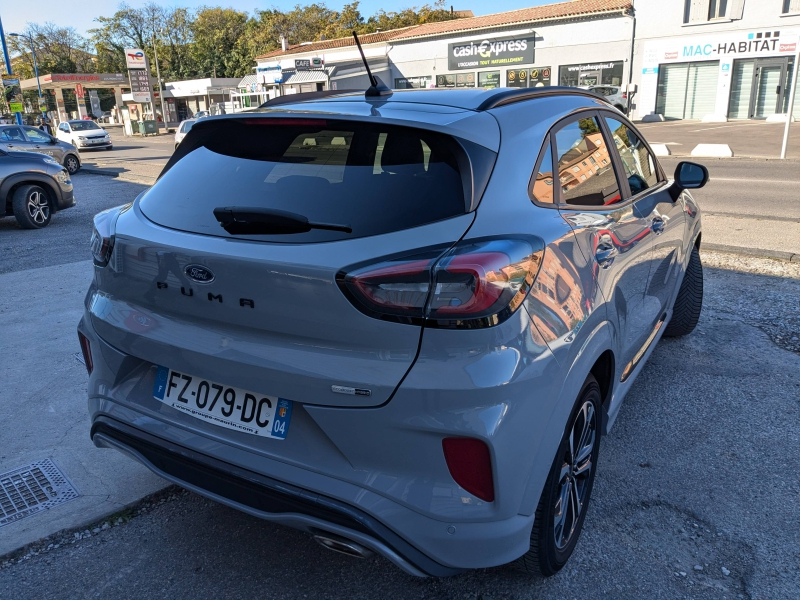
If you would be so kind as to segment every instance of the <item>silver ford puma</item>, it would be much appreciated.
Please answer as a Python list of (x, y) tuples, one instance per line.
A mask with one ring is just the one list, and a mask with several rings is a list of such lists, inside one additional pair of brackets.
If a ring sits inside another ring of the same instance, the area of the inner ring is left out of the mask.
[(660, 337), (691, 333), (702, 308), (701, 226), (699, 209), (687, 190), (704, 186), (709, 174), (703, 166), (682, 162), (670, 181), (640, 134), (616, 109), (587, 91), (561, 88), (320, 94), (278, 99), (250, 113), (197, 121), (154, 185), (131, 204), (96, 215), (91, 246), (96, 270), (78, 330), (88, 370), (92, 438), (97, 446), (121, 450), (170, 481), (256, 516), (310, 532), (323, 546), (357, 556), (379, 553), (410, 574), (440, 576), (513, 562), (526, 571), (551, 575), (564, 566), (578, 542), (597, 467), (600, 436), (611, 428), (623, 399)]

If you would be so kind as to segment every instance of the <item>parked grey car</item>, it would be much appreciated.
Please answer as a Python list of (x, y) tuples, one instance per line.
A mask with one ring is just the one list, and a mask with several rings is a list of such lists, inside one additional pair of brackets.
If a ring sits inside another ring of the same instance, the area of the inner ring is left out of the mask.
[(68, 171), (53, 158), (32, 152), (10, 151), (0, 150), (0, 216), (15, 216), (20, 226), (25, 229), (37, 229), (45, 227), (50, 223), (53, 213), (74, 206), (73, 186)]
[(70, 174), (74, 174), (80, 169), (81, 163), (78, 150), (70, 143), (60, 140), (46, 132), (32, 126), (0, 125), (0, 148), (11, 151), (37, 152), (51, 157), (66, 168)]
[(309, 531), (325, 547), (361, 557), (377, 552), (410, 574), (440, 576), (513, 562), (523, 570), (551, 575), (563, 567), (575, 548), (593, 487), (601, 435), (611, 429), (624, 398), (661, 335), (685, 335), (694, 329), (702, 306), (701, 214), (688, 189), (702, 187), (709, 176), (704, 167), (683, 162), (670, 181), (636, 128), (601, 98), (578, 89), (551, 87), (529, 89), (417, 90), (374, 95), (352, 93), (278, 98), (249, 113), (198, 120), (174, 154), (156, 184), (130, 204), (97, 215), (92, 241), (95, 272), (78, 331), (88, 371), (91, 436), (97, 446), (118, 449), (172, 482), (261, 518)]

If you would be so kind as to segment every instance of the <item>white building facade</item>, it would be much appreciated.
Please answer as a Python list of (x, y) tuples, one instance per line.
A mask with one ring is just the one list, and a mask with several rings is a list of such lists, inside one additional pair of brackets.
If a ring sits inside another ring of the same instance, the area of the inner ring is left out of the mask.
[[(624, 92), (632, 83), (630, 96), (624, 96), (632, 118), (661, 116), (670, 119), (762, 119), (786, 112), (793, 69), (800, 46), (800, 0), (577, 0), (485, 16), (428, 24), (362, 36), (361, 42), (373, 73), (392, 89), (447, 87), (611, 86)], [(272, 96), (323, 89), (365, 89), (369, 84), (358, 51), (351, 38), (295, 45), (257, 58), (257, 73)], [(313, 83), (286, 85), (302, 71)], [(313, 61), (318, 66), (313, 76), (307, 68), (295, 68)]]

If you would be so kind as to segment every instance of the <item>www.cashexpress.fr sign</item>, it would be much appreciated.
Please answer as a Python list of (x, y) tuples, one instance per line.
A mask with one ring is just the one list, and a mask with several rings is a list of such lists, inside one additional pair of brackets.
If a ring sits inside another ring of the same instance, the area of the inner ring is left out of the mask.
[(448, 44), (448, 70), (472, 69), (499, 66), (529, 64), (534, 62), (534, 36), (528, 37), (518, 37)]

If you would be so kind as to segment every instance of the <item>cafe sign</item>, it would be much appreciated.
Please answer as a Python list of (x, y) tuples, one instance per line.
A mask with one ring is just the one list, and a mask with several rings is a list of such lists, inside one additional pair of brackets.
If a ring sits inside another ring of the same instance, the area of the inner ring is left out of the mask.
[(529, 64), (534, 62), (534, 35), (522, 37), (511, 37), (496, 39), (487, 39), (462, 43), (448, 44), (448, 70), (456, 70)]

